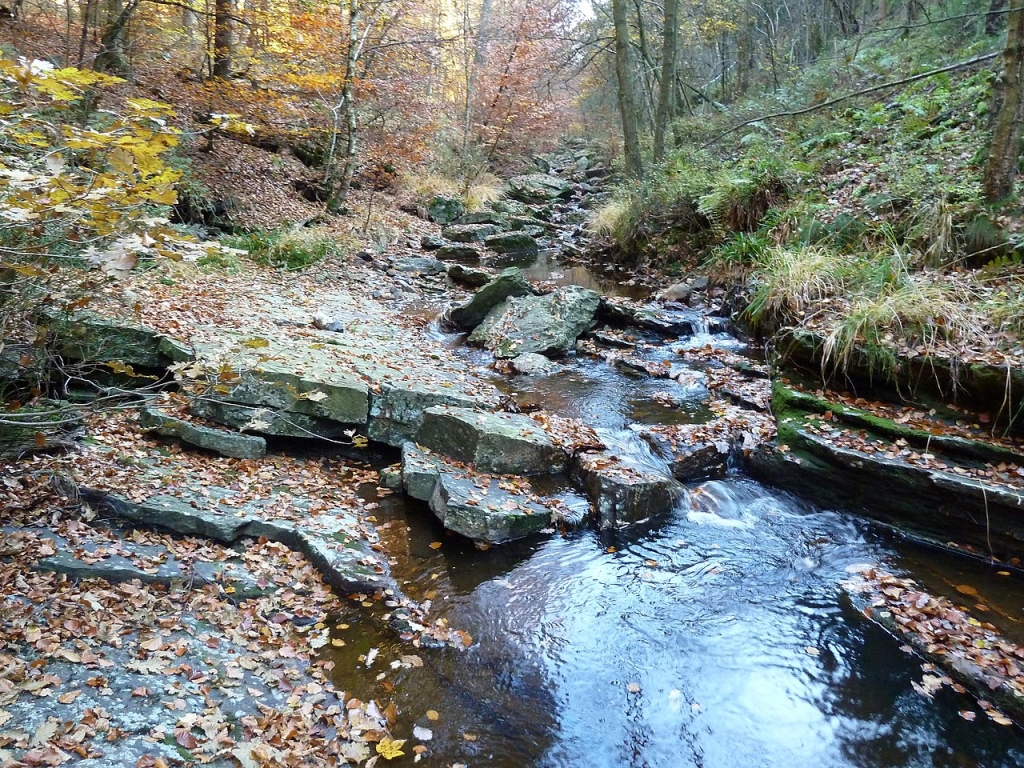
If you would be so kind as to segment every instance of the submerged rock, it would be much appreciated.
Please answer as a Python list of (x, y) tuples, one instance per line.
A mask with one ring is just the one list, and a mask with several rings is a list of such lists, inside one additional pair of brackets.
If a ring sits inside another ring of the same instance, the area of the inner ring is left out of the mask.
[(486, 318), (491, 311), (511, 297), (529, 296), (533, 294), (533, 288), (526, 282), (518, 268), (512, 267), (505, 270), (475, 293), (468, 302), (452, 309), (446, 317), (455, 325), (466, 330), (473, 330)]
[(588, 452), (575, 455), (571, 463), (571, 471), (588, 496), (596, 511), (599, 524), (603, 529), (637, 522), (668, 511), (674, 506), (680, 493), (679, 485), (672, 478), (632, 466), (613, 454), (605, 452), (597, 453)]
[(517, 474), (541, 474), (560, 471), (565, 466), (565, 456), (555, 445), (548, 434), (535, 422), (527, 416), (503, 413), (486, 413), (467, 409), (441, 406), (427, 409), (423, 415), (423, 422), (415, 437), (416, 442), (442, 455), (473, 464), (478, 471)]
[(182, 419), (171, 416), (155, 408), (145, 408), (140, 411), (139, 422), (143, 428), (163, 436), (175, 437), (189, 444), (230, 457), (245, 459), (258, 459), (266, 455), (266, 442), (262, 437), (229, 432), (215, 428), (192, 424)]
[(510, 197), (526, 203), (545, 203), (571, 194), (572, 185), (562, 179), (543, 173), (521, 175), (510, 179), (507, 184), (507, 191)]
[(594, 291), (576, 286), (564, 286), (551, 294), (538, 297), (512, 298), (491, 310), (483, 321), (470, 336), (469, 342), (491, 349), (497, 358), (512, 358), (528, 352), (543, 354), (563, 354), (572, 349), (577, 338), (592, 327), (601, 296)]

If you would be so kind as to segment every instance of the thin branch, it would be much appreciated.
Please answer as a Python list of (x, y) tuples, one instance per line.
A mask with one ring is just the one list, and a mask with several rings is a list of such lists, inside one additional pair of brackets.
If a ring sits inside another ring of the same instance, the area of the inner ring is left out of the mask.
[(953, 71), (991, 60), (1003, 55), (1003, 50), (982, 55), (965, 61), (931, 70), (905, 78), (862, 89), (812, 106), (800, 109), (775, 113), (746, 120), (717, 135), (699, 148), (705, 149), (715, 144), (723, 138), (748, 125), (783, 117), (792, 117), (810, 113), (867, 94), (929, 78), (944, 73)]

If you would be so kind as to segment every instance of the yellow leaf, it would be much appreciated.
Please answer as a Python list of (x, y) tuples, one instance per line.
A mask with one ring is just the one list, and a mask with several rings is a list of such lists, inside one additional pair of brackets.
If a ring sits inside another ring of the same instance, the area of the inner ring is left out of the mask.
[(389, 738), (385, 738), (378, 743), (376, 747), (376, 751), (387, 760), (392, 760), (405, 754), (401, 748), (404, 744), (406, 740), (394, 740)]
[(108, 164), (117, 172), (127, 175), (132, 174), (135, 169), (135, 164), (133, 156), (131, 153), (119, 147), (115, 147), (108, 155)]

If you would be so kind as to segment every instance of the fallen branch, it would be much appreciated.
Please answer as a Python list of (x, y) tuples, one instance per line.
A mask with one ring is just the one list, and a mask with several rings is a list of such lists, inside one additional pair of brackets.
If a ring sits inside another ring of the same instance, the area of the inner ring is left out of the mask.
[(996, 58), (1002, 55), (1002, 50), (972, 58), (968, 60), (938, 68), (897, 80), (866, 88), (805, 108), (766, 115), (744, 121), (717, 135), (699, 148), (704, 149), (708, 148), (727, 136), (748, 125), (783, 117), (793, 117), (813, 112), (860, 96), (898, 86), (907, 84), (948, 72), (964, 68)]

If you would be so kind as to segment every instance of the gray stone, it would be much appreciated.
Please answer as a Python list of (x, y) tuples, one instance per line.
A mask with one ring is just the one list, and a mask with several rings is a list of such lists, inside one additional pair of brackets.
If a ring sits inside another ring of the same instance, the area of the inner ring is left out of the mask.
[(610, 324), (622, 326), (633, 326), (671, 336), (688, 336), (694, 334), (694, 326), (692, 312), (681, 312), (649, 307), (637, 307), (623, 300), (601, 297), (599, 317)]
[(492, 280), (494, 276), (490, 273), (481, 269), (476, 269), (460, 264), (452, 264), (448, 270), (448, 277), (458, 283), (475, 287), (482, 287)]
[(568, 352), (581, 334), (592, 328), (601, 296), (594, 291), (577, 286), (563, 286), (548, 296), (512, 298), (491, 310), (469, 338), (470, 342), (491, 350), (497, 358), (512, 358), (527, 352), (558, 355)]
[(227, 432), (213, 428), (192, 424), (182, 419), (170, 416), (155, 408), (143, 408), (139, 415), (139, 423), (143, 428), (163, 436), (176, 437), (189, 444), (230, 457), (245, 459), (259, 459), (266, 455), (266, 441), (260, 437)]
[(430, 508), (446, 528), (478, 541), (497, 544), (525, 537), (549, 527), (551, 523), (551, 512), (547, 507), (530, 499), (526, 494), (511, 492), (500, 487), (500, 481), (496, 478), (482, 479), (471, 476), (442, 473), (436, 483), (433, 494), (429, 501)]
[(488, 413), (442, 406), (424, 411), (423, 422), (415, 438), (416, 442), (442, 455), (473, 464), (479, 472), (522, 474), (541, 474), (560, 471), (564, 467), (565, 456), (555, 445), (549, 436), (535, 421), (524, 415), (501, 413)]
[(466, 330), (476, 328), (494, 308), (498, 307), (510, 297), (519, 297), (533, 295), (533, 288), (526, 282), (518, 268), (512, 267), (505, 270), (475, 293), (468, 302), (451, 310), (447, 317), (453, 324)]
[(443, 238), (433, 235), (424, 235), (420, 241), (420, 245), (423, 250), (433, 251), (441, 248), (447, 243)]
[(560, 198), (570, 196), (572, 189), (571, 185), (564, 180), (542, 173), (514, 177), (507, 182), (507, 193), (514, 199), (527, 203), (545, 203)]
[(509, 223), (506, 218), (495, 211), (480, 211), (467, 213), (451, 223), (454, 225), (467, 225), (490, 224), (504, 229), (508, 228)]
[(451, 241), (461, 243), (482, 243), (488, 237), (498, 234), (502, 229), (492, 224), (468, 224), (466, 225), (453, 225), (446, 227), (442, 230), (442, 236)]
[(641, 430), (639, 435), (652, 446), (658, 454), (667, 459), (672, 476), (680, 482), (689, 482), (723, 477), (728, 469), (729, 460), (733, 450), (732, 444), (724, 440), (715, 442), (705, 439), (694, 439), (692, 435), (686, 434), (687, 426), (675, 427), (654, 427)]
[(430, 199), (427, 205), (427, 213), (430, 220), (440, 224), (445, 225), (456, 219), (465, 213), (465, 205), (462, 200), (454, 196), (442, 195), (436, 195)]
[(554, 362), (542, 355), (534, 353), (525, 353), (511, 360), (511, 364), (516, 373), (523, 375), (538, 376), (550, 375), (564, 370), (564, 366)]
[(482, 251), (477, 247), (469, 245), (444, 245), (435, 252), (438, 259), (454, 261), (462, 261), (472, 263), (478, 263), (483, 255)]
[[(477, 394), (469, 394), (459, 381), (444, 378), (439, 372), (436, 378), (428, 380), (402, 380), (384, 375), (373, 376), (380, 384), (380, 391), (373, 394), (367, 435), (373, 440), (397, 447), (413, 438), (419, 428), (426, 410), (435, 406), (455, 406), (465, 408), (489, 408), (497, 405), (498, 391), (486, 389)], [(364, 365), (362, 370), (376, 373), (372, 365)]]
[(391, 490), (399, 490), (403, 489), (403, 483), (401, 470), (393, 467), (387, 467), (380, 471), (379, 479), (378, 483), (380, 487)]
[(445, 273), (447, 269), (446, 265), (437, 259), (418, 257), (405, 257), (394, 260), (393, 267), (398, 272), (410, 273), (424, 275), (436, 275)]
[(692, 295), (693, 291), (692, 287), (688, 284), (684, 283), (676, 283), (667, 288), (658, 295), (659, 300), (665, 302), (687, 303)]
[(530, 234), (521, 231), (497, 234), (484, 238), (484, 246), (501, 254), (533, 255), (539, 253), (539, 246), (536, 240)]
[(407, 442), (402, 449), (402, 482), (405, 493), (410, 497), (424, 501), (429, 501), (433, 495), (435, 487), (442, 470), (446, 465), (442, 458), (411, 442)]
[(532, 209), (527, 205), (521, 202), (514, 200), (503, 199), (495, 201), (491, 204), (492, 209), (496, 212), (510, 216), (532, 216)]
[(679, 486), (672, 478), (630, 465), (611, 453), (582, 453), (572, 457), (571, 472), (586, 493), (596, 510), (599, 524), (603, 529), (638, 522), (668, 511), (674, 507), (680, 494)]

